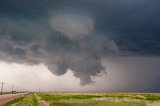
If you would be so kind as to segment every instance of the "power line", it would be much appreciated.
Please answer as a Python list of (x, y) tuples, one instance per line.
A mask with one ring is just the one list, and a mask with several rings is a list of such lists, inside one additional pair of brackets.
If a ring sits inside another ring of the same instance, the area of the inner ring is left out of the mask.
[(5, 89), (4, 89), (7, 85), (10, 89), (10, 90), (7, 88), (10, 92), (11, 89), (11, 92), (16, 91), (18, 93), (22, 92), (26, 92), (27, 90), (24, 89), (20, 86), (15, 85), (7, 83), (1, 82), (0, 85), (0, 94), (1, 94), (5, 91), (7, 90)]

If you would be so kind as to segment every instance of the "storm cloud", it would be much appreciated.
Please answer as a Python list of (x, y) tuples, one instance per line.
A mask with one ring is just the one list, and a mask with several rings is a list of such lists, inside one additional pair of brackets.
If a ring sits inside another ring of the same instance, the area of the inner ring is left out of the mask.
[(19, 63), (23, 64), (32, 65), (44, 64), (53, 74), (58, 75), (62, 75), (66, 73), (69, 68), (73, 72), (75, 77), (79, 78), (81, 81), (81, 85), (86, 85), (92, 82), (91, 76), (98, 76), (101, 74), (106, 72), (106, 67), (102, 65), (102, 60), (106, 58), (111, 58), (119, 56), (160, 56), (160, 30), (159, 32), (160, 24), (160, 15), (158, 14), (160, 11), (160, 2), (157, 0), (129, 0), (131, 1), (125, 0), (69, 0), (44, 0), (6, 0), (4, 1), (0, 1), (0, 58), (1, 60), (13, 63)]

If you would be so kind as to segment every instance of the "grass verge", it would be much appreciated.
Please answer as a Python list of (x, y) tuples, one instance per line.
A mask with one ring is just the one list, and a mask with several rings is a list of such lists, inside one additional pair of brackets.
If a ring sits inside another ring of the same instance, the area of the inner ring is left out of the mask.
[(26, 96), (15, 99), (5, 104), (4, 106), (39, 106), (39, 104), (37, 99), (34, 93), (31, 93), (27, 95)]

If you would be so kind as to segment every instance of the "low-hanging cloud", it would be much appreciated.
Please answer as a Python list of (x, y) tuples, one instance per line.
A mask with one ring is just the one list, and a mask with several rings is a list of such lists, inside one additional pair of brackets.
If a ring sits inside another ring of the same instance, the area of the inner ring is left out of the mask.
[[(56, 29), (56, 26), (50, 27), (50, 29), (46, 29), (49, 27), (43, 26), (39, 26), (38, 23), (25, 21), (16, 21), (16, 23), (5, 19), (5, 23), (9, 26), (6, 28), (2, 26), (5, 29), (1, 31), (0, 38), (1, 39), (0, 46), (0, 56), (1, 60), (4, 60), (8, 62), (14, 62), (32, 65), (42, 64), (46, 65), (51, 72), (56, 75), (62, 75), (66, 73), (69, 69), (73, 71), (75, 77), (79, 78), (81, 81), (81, 85), (88, 84), (92, 82), (91, 76), (96, 76), (104, 72), (105, 72), (105, 68), (102, 64), (101, 60), (106, 54), (110, 55), (113, 53), (117, 53), (118, 49), (115, 43), (102, 36), (102, 38), (92, 32), (94, 30), (85, 32), (85, 22), (74, 23), (71, 20), (66, 22), (61, 20), (60, 26), (57, 22), (58, 27), (63, 27), (63, 24), (69, 25), (69, 27), (67, 30), (62, 28)], [(31, 29), (33, 26), (37, 26), (33, 30)], [(83, 39), (79, 39), (82, 35)], [(76, 27), (73, 26), (76, 24)], [(66, 30), (68, 33), (65, 33)], [(22, 25), (28, 26), (26, 27)], [(13, 27), (16, 26), (16, 28)]]

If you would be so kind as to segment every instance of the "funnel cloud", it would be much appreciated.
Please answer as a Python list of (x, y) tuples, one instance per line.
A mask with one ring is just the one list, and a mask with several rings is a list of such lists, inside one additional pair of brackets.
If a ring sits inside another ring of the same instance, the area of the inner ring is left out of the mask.
[(160, 10), (160, 2), (156, 0), (118, 0), (61, 0), (16, 0), (6, 0), (4, 1), (0, 1), (0, 60), (10, 63), (16, 63), (29, 65), (31, 66), (43, 64), (55, 75), (58, 76), (64, 75), (70, 69), (73, 73), (74, 77), (80, 79), (80, 84), (85, 85), (93, 83), (92, 77), (100, 76), (103, 74), (107, 73), (107, 65), (102, 64), (104, 59), (111, 59), (119, 57), (159, 57), (160, 55), (160, 16), (159, 14)]

